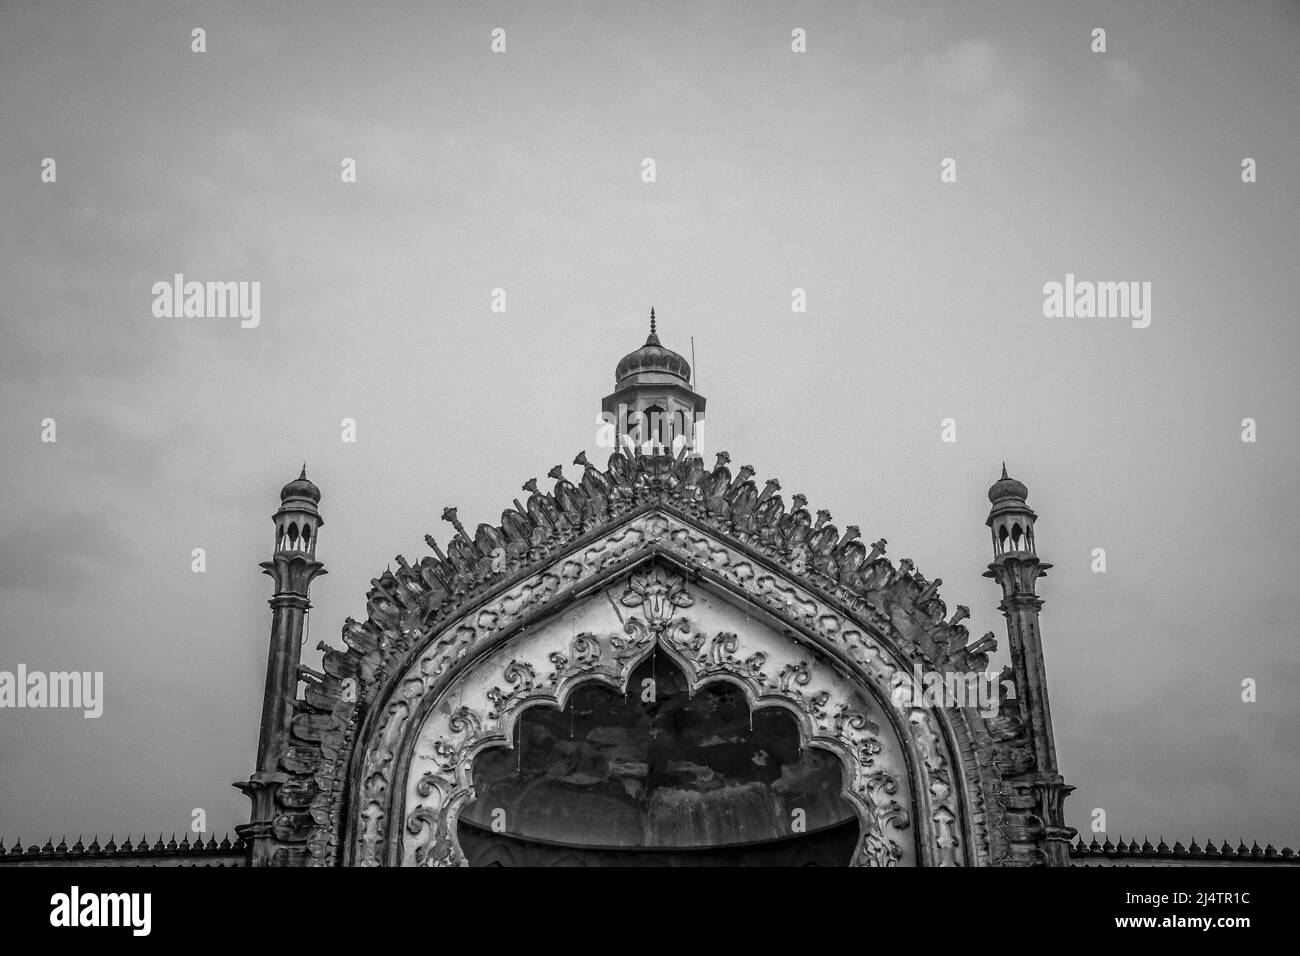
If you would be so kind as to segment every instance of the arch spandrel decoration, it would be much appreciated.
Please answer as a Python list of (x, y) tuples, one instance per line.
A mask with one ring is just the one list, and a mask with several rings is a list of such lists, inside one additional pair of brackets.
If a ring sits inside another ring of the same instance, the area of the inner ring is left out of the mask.
[(682, 669), (692, 692), (710, 681), (727, 680), (742, 689), (751, 709), (778, 706), (794, 715), (804, 745), (826, 749), (841, 759), (845, 797), (857, 812), (861, 831), (853, 863), (874, 866), (914, 865), (917, 853), (911, 827), (911, 792), (906, 755), (891, 718), (881, 704), (811, 648), (780, 634), (703, 588), (691, 586), (670, 565), (657, 563), (639, 568), (537, 628), (531, 628), (491, 653), (449, 686), (417, 732), (405, 785), (405, 828), (399, 858), (402, 865), (457, 865), (465, 860), (457, 841), (457, 814), (472, 794), (473, 759), (486, 747), (513, 745), (513, 727), (526, 707), (563, 707), (573, 688), (586, 681), (599, 681), (624, 692), (633, 670), (655, 650), (666, 654)]
[[(856, 618), (784, 569), (765, 561), (669, 509), (650, 509), (550, 560), (543, 568), (516, 580), (428, 636), (410, 625), (410, 648), (388, 674), (376, 674), (365, 695), (370, 700), (364, 720), (357, 727), (338, 819), (319, 814), (314, 846), (326, 847), (338, 839), (344, 864), (391, 865), (414, 861), (414, 848), (434, 833), (420, 860), (457, 862), (445, 828), (440, 836), (431, 818), (457, 789), (409, 768), (443, 734), (450, 749), (474, 731), (453, 721), (455, 696), (446, 692), (472, 672), (489, 673), (505, 699), (526, 680), (518, 669), (513, 684), (504, 669), (523, 652), (505, 647), (579, 598), (612, 585), (612, 579), (654, 556), (684, 575), (696, 595), (700, 585), (769, 624), (767, 631), (823, 656), (826, 666), (817, 673), (837, 674), (872, 699), (891, 722), (902, 757), (886, 769), (899, 778), (893, 798), (907, 811), (909, 836), (899, 839), (892, 823), (885, 829), (903, 850), (893, 862), (939, 865), (987, 864), (990, 854), (986, 811), (995, 777), (983, 724), (959, 712), (889, 705), (889, 690), (917, 659), (888, 636), (890, 618), (874, 610)], [(549, 654), (564, 654), (568, 667), (590, 650), (566, 644), (545, 649), (544, 661), (532, 662), (534, 687), (555, 672)], [(702, 634), (705, 642), (692, 652), (669, 647), (700, 674), (699, 654), (710, 654), (711, 623), (688, 632), (689, 641)], [(720, 647), (721, 660), (745, 660), (743, 639), (755, 631), (717, 625), (715, 631), (738, 634), (737, 652)], [(802, 708), (804, 726), (815, 741), (821, 718)], [(601, 647), (599, 662), (615, 662), (613, 644)], [(801, 700), (810, 703), (814, 694), (794, 678)], [(550, 694), (566, 692), (564, 671)], [(747, 692), (760, 698), (767, 692), (751, 684)], [(354, 636), (358, 644), (366, 638), (359, 625)], [(765, 682), (780, 673), (764, 668)], [(408, 817), (423, 807), (427, 812), (413, 821)], [(665, 634), (661, 647), (681, 635)], [(589, 631), (608, 634), (606, 623)], [(464, 773), (459, 755), (452, 768)], [(737, 682), (739, 674), (716, 675)]]

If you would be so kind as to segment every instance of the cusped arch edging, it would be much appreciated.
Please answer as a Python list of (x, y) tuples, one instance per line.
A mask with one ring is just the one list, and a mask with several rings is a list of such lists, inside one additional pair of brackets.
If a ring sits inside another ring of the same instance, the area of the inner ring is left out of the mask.
[[(405, 865), (456, 865), (464, 862), (457, 831), (458, 813), (472, 796), (472, 768), (477, 755), (492, 747), (513, 746), (515, 725), (525, 711), (536, 706), (564, 707), (575, 688), (593, 681), (626, 693), (632, 672), (654, 652), (662, 650), (685, 675), (689, 692), (720, 680), (739, 688), (751, 712), (777, 706), (794, 718), (803, 745), (822, 749), (839, 758), (843, 795), (858, 817), (860, 835), (853, 858), (854, 865), (891, 866), (900, 861), (914, 862), (916, 849), (910, 835), (911, 790), (906, 755), (891, 722), (869, 712), (861, 690), (803, 645), (751, 624), (741, 631), (718, 629), (718, 608), (708, 607), (714, 626), (704, 626), (686, 609), (697, 603), (680, 576), (666, 565), (650, 564), (633, 572), (620, 602), (643, 613), (611, 621), (605, 604), (597, 598), (593, 616), (608, 626), (567, 636), (570, 621), (528, 630), (469, 668), (443, 692), (441, 700), (417, 715), (411, 761), (405, 764), (405, 836), (393, 862)], [(492, 683), (498, 675), (508, 688)]]
[[(385, 693), (374, 693), (365, 726), (349, 728), (355, 739), (345, 801), (342, 787), (334, 787), (339, 814), (313, 834), (317, 846), (328, 848), (343, 836), (341, 863), (376, 866), (393, 861), (390, 822), (395, 766), (400, 767), (407, 728), (422, 700), (436, 700), (455, 677), (482, 655), (527, 626), (649, 554), (670, 556), (687, 571), (743, 598), (847, 668), (860, 685), (884, 694), (898, 673), (907, 671), (909, 659), (871, 624), (857, 620), (785, 571), (704, 531), (682, 516), (651, 507), (602, 536), (555, 558), (545, 567), (501, 590), (413, 648), (402, 666), (380, 680)], [(994, 768), (988, 753), (978, 754), (971, 724), (980, 718), (965, 711), (910, 708), (896, 716), (914, 754), (913, 784), (936, 804), (931, 815), (920, 815), (914, 824), (934, 853), (922, 863), (982, 865), (990, 861), (990, 834), (986, 820)]]

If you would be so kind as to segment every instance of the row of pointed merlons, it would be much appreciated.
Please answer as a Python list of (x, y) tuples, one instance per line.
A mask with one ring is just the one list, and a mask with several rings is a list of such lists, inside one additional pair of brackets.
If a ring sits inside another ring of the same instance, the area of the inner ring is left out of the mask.
[(128, 837), (119, 845), (112, 836), (107, 843), (101, 846), (96, 835), (89, 845), (83, 844), (81, 836), (70, 847), (64, 837), (56, 846), (49, 837), (44, 845), (34, 843), (24, 847), (20, 838), (7, 848), (0, 840), (0, 863), (19, 858), (43, 858), (60, 857), (64, 858), (178, 855), (232, 855), (246, 852), (245, 842), (239, 836), (232, 842), (228, 834), (219, 842), (211, 835), (205, 843), (201, 835), (191, 844), (187, 833), (178, 844), (173, 833), (170, 840), (164, 841), (161, 834), (152, 846), (144, 835), (135, 843)]
[(1235, 850), (1226, 840), (1218, 848), (1212, 840), (1201, 847), (1194, 838), (1186, 848), (1179, 840), (1171, 848), (1162, 838), (1154, 847), (1146, 837), (1140, 845), (1136, 840), (1126, 843), (1121, 835), (1117, 843), (1112, 843), (1109, 838), (1102, 844), (1094, 837), (1089, 845), (1080, 840), (1070, 849), (1071, 857), (1085, 858), (1090, 856), (1107, 857), (1153, 857), (1214, 858), (1238, 858), (1276, 860), (1287, 860), (1300, 863), (1300, 856), (1288, 846), (1279, 850), (1270, 843), (1262, 849), (1256, 841), (1249, 848), (1241, 840)]

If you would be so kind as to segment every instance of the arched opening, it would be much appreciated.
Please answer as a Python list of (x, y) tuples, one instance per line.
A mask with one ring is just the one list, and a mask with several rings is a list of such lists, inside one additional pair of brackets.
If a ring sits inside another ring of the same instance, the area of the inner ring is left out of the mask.
[(656, 404), (649, 406), (646, 410), (648, 440), (654, 444), (656, 451), (660, 450), (671, 441), (671, 436), (666, 437), (665, 432), (666, 416), (663, 408)]
[(597, 681), (580, 684), (563, 707), (537, 706), (525, 710), (516, 722), (514, 746), (481, 751), (473, 764), (474, 799), (459, 812), (458, 840), (471, 865), (625, 866), (686, 865), (849, 865), (859, 838), (858, 816), (843, 794), (843, 768), (839, 758), (825, 749), (804, 746), (794, 716), (782, 707), (751, 708), (741, 688), (725, 680), (708, 681), (691, 692), (685, 675), (665, 653), (654, 653), (633, 670), (625, 694)]
[[(722, 865), (743, 865), (762, 849), (783, 852), (783, 862), (843, 863), (843, 854), (814, 852), (812, 838), (834, 841), (840, 831), (854, 867), (956, 863), (961, 844), (952, 826), (950, 759), (929, 711), (912, 709), (905, 727), (896, 722), (888, 694), (893, 674), (872, 634), (842, 621), (834, 632), (875, 653), (856, 665), (837, 666), (816, 648), (755, 615), (755, 606), (685, 577), (674, 561), (655, 559), (623, 571), (557, 613), (497, 639), (496, 646), (461, 668), (457, 651), (431, 649), (408, 664), (399, 683), (406, 698), (383, 709), (389, 717), (415, 716), (413, 723), (373, 726), (354, 819), (357, 859), (413, 866), (451, 866), (484, 861), (474, 841), (491, 840), (505, 857), (546, 845), (550, 866), (559, 852), (586, 865), (625, 865), (629, 857), (601, 857), (601, 853), (631, 854), (637, 865), (708, 859)], [(479, 608), (474, 624), (499, 634), (517, 612), (502, 602)], [(399, 746), (408, 755), (393, 786), (385, 785), (380, 755)], [(939, 786), (916, 791), (908, 749)], [(586, 808), (579, 827), (564, 822), (578, 804)], [(917, 819), (934, 821), (933, 837), (915, 825)], [(470, 626), (456, 626), (462, 652)], [(690, 812), (689, 820), (674, 819), (668, 809)], [(384, 820), (401, 820), (401, 831), (388, 830)]]

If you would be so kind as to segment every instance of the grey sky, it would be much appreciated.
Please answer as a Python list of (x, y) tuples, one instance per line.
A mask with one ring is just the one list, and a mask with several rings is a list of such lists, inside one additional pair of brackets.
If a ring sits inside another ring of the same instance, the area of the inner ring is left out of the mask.
[[(943, 581), (945, 601), (972, 607), (971, 632), (1004, 634), (988, 563), (985, 492), (1002, 462), (1030, 487), (1040, 553), (1056, 567), (1040, 587), (1053, 716), (1072, 826), (1105, 807), (1111, 835), (1300, 842), (1294, 811), (1300, 716), (1300, 653), (1287, 610), (1300, 572), (1296, 247), (1300, 232), (1300, 11), (1285, 3), (1036, 3), (0, 4), (0, 442), (0, 668), (104, 670), (107, 701), (99, 721), (68, 711), (0, 711), (0, 837), (184, 831), (196, 806), (219, 832), (247, 820), (248, 802), (229, 785), (253, 770), (269, 620), (266, 559), (278, 490), (307, 460), (325, 518), (308, 651), (363, 611), (366, 585), (396, 554), (423, 555), (425, 532), (447, 541), (441, 508), (454, 503), (467, 525), (496, 520), (525, 480), (596, 446), (594, 420), (619, 357), (641, 343), (652, 304), (664, 344), (687, 353), (695, 336), (699, 390), (709, 398), (707, 441), (808, 499)], [(1042, 285), (1066, 276), (1153, 283), (1153, 323), (1042, 317)], [(153, 318), (151, 285), (179, 271), (191, 279), (261, 281), (262, 321)], [(1259, 702), (1240, 703), (1241, 678), (1259, 679)], [(508, 53), (489, 52), (491, 28), (507, 29)], [(808, 53), (790, 53), (791, 28), (807, 29)], [(358, 183), (340, 183), (341, 158), (357, 159)], [(807, 289), (808, 313), (790, 313), (791, 288)], [(1259, 183), (1239, 181), (1244, 156), (1258, 160)], [(190, 53), (191, 28), (206, 28), (208, 53)], [(357, 419), (357, 444), (339, 441), (341, 418)], [(1258, 420), (1258, 443), (1239, 441), (1242, 418)], [(1089, 31), (1107, 29), (1107, 53), (1089, 52)], [(956, 158), (957, 183), (940, 184), (939, 162)], [(192, 548), (207, 549), (207, 574), (190, 573)], [(57, 444), (39, 442), (44, 417), (58, 420)], [(1108, 573), (1090, 572), (1092, 548), (1107, 549)], [(494, 287), (507, 289), (508, 313), (488, 310)], [(956, 418), (958, 442), (940, 443), (942, 418)], [(45, 156), (57, 159), (57, 184), (39, 182)], [(656, 159), (658, 182), (640, 182), (642, 158)]]

